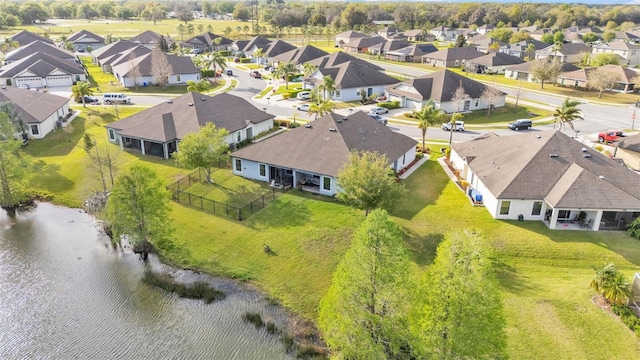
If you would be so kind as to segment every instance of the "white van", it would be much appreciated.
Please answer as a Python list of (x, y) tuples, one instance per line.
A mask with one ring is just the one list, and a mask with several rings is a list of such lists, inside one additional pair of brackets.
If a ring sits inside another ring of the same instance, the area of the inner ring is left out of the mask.
[(296, 97), (297, 97), (298, 100), (307, 100), (311, 99), (311, 93), (308, 91), (302, 91), (304, 92), (299, 92)]
[(105, 93), (103, 96), (103, 103), (107, 105), (114, 103), (129, 104), (131, 103), (131, 99), (125, 94), (119, 93)]

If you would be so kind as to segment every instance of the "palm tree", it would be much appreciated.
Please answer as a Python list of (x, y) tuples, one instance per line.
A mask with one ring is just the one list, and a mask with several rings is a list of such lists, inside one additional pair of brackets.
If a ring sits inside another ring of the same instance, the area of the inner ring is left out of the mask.
[(84, 107), (86, 108), (85, 96), (91, 96), (93, 93), (88, 82), (79, 81), (74, 85), (73, 85), (71, 89), (72, 91), (72, 95), (76, 102), (80, 102), (81, 99), (83, 106)]
[[(562, 103), (561, 107), (556, 109), (554, 115), (554, 120), (559, 122), (559, 130), (563, 129), (566, 124), (572, 130), (574, 130), (574, 126), (572, 121), (577, 119), (584, 120), (582, 113), (577, 107), (580, 103), (578, 101), (567, 99)], [(555, 122), (554, 127), (555, 129)]]
[(329, 113), (335, 108), (335, 104), (331, 101), (323, 101), (317, 104), (312, 104), (309, 108), (308, 113), (310, 114), (314, 114), (314, 120), (316, 120), (318, 116), (321, 117)]
[(311, 64), (307, 63), (303, 63), (302, 65), (303, 69), (303, 73), (304, 77), (308, 77), (312, 74), (317, 70), (317, 67)]
[(277, 76), (283, 76), (285, 81), (285, 89), (288, 89), (289, 75), (289, 74), (294, 73), (297, 71), (296, 66), (291, 62), (281, 62), (276, 69), (275, 74)]
[(217, 76), (216, 72), (218, 65), (223, 71), (226, 67), (226, 61), (225, 57), (220, 54), (220, 52), (214, 52), (209, 56), (202, 59), (202, 64), (203, 68), (208, 69), (213, 68), (214, 72), (214, 82), (217, 83), (216, 74)]
[(614, 276), (607, 282), (603, 285), (602, 294), (605, 299), (611, 304), (618, 305), (623, 305), (628, 299), (631, 295), (631, 285), (623, 273), (616, 272)]
[(253, 56), (258, 60), (258, 64), (261, 64), (262, 62), (262, 57), (264, 56), (264, 52), (262, 48), (259, 48), (253, 52)]
[(327, 75), (323, 77), (323, 82), (317, 88), (323, 92), (323, 101), (327, 101), (327, 94), (328, 92), (330, 96), (336, 89), (334, 79), (329, 75)]
[(422, 108), (420, 111), (413, 111), (413, 115), (418, 121), (417, 127), (422, 131), (422, 148), (424, 152), (425, 146), (425, 139), (427, 130), (429, 126), (440, 124), (445, 120), (446, 113), (440, 109), (436, 107), (434, 102), (431, 98)]
[(617, 272), (615, 268), (614, 264), (611, 263), (606, 265), (601, 269), (595, 269), (596, 273), (590, 283), (590, 288), (597, 292), (601, 294), (606, 286), (605, 284), (611, 281)]
[(192, 80), (188, 80), (187, 83), (187, 91), (192, 92), (197, 92), (202, 93), (208, 91), (210, 87), (210, 84), (207, 80), (203, 79), (197, 82)]
[(456, 131), (456, 121), (460, 121), (464, 116), (463, 114), (458, 112), (455, 112), (451, 114), (450, 119), (451, 125), (450, 129), (450, 133), (449, 146), (451, 146), (452, 142), (452, 140), (453, 132)]

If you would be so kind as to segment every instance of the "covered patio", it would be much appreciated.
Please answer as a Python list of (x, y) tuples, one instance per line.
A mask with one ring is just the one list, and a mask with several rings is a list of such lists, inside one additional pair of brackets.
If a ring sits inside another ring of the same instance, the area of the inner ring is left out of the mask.
[(554, 209), (547, 204), (547, 210), (544, 218), (544, 222), (550, 229), (559, 230), (588, 230), (597, 231), (601, 230), (620, 231), (625, 231), (627, 224), (633, 221), (640, 216), (640, 211), (631, 211), (626, 209), (605, 211), (606, 210), (588, 209)]
[(173, 141), (165, 143), (157, 142), (141, 139), (130, 137), (125, 137), (123, 136), (120, 144), (122, 150), (130, 149), (131, 150), (140, 151), (144, 155), (148, 155), (157, 156), (168, 160), (173, 152), (177, 151), (177, 141)]

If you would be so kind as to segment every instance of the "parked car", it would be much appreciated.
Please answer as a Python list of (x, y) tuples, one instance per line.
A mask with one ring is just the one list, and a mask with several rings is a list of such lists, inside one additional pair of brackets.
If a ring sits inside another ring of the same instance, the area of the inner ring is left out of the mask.
[(239, 63), (240, 62), (240, 58), (239, 57), (235, 57), (234, 60), (235, 63)]
[(194, 48), (189, 52), (192, 54), (199, 54), (203, 53), (203, 49), (195, 48)]
[(309, 111), (310, 105), (311, 104), (301, 104), (297, 106), (297, 110), (304, 111), (306, 112)]
[(258, 70), (254, 70), (250, 72), (250, 76), (256, 78), (261, 78), (261, 75), (259, 71)]
[(231, 69), (227, 69), (226, 71), (226, 75), (229, 76), (233, 76), (233, 71)]
[(620, 140), (620, 138), (625, 136), (621, 130), (608, 130), (610, 131), (600, 132), (598, 135), (598, 142), (603, 143), (607, 142), (605, 143), (614, 142)]
[(125, 94), (117, 93), (105, 93), (103, 96), (103, 103), (107, 105), (114, 103), (130, 104), (131, 103), (131, 99)]
[[(99, 98), (91, 96), (84, 96), (85, 105), (86, 104), (99, 105), (100, 103), (100, 102)], [(82, 98), (77, 98), (75, 99), (76, 103), (82, 103)]]
[(297, 93), (296, 98), (299, 100), (307, 100), (311, 99), (311, 93), (308, 91), (305, 91)]
[(371, 114), (376, 114), (378, 115), (387, 113), (390, 111), (386, 108), (382, 107), (374, 107), (369, 110), (370, 115)]
[(465, 125), (464, 121), (456, 121), (455, 124), (455, 129), (452, 129), (452, 123), (450, 122), (445, 123), (441, 124), (441, 129), (445, 131), (453, 131), (451, 130), (460, 131), (464, 131), (465, 129)]
[(388, 122), (389, 121), (385, 118), (377, 114), (369, 114), (371, 117), (380, 123), (386, 126)]
[(528, 119), (518, 119), (508, 124), (508, 128), (512, 130), (517, 131), (523, 129), (530, 129), (532, 126), (532, 121)]

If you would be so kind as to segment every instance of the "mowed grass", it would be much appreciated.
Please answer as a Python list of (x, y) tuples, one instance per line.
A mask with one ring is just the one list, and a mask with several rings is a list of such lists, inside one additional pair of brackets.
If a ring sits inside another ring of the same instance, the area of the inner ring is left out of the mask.
[[(213, 169), (211, 176), (213, 183), (199, 182), (195, 182), (190, 186), (183, 190), (202, 197), (231, 205), (240, 207), (246, 205), (250, 202), (259, 198), (266, 194), (271, 196), (271, 188), (265, 183), (260, 183), (252, 181), (233, 175), (230, 169)], [(202, 176), (204, 179), (204, 172)]]

